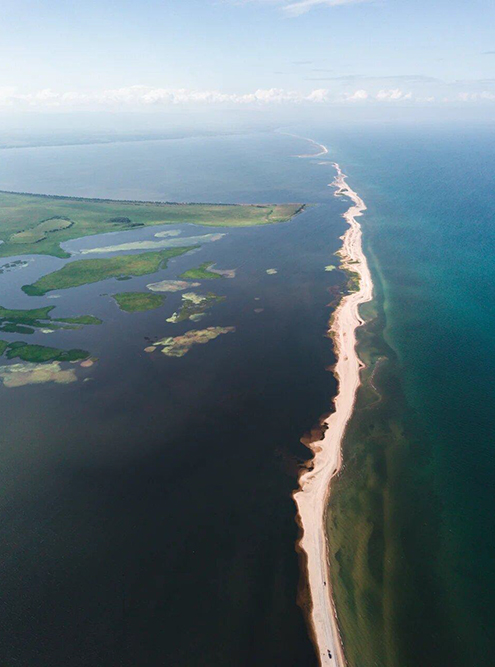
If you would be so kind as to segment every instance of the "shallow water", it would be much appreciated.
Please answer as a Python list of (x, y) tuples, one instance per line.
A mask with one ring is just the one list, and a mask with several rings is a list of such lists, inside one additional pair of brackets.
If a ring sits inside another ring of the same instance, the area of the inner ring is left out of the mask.
[(495, 550), (493, 507), (495, 482), (494, 431), (494, 399), (495, 317), (493, 286), (495, 279), (495, 135), (491, 127), (374, 128), (341, 128), (338, 135), (322, 130), (317, 137), (329, 143), (353, 186), (364, 198), (369, 209), (363, 220), (366, 247), (377, 288), (375, 319), (360, 334), (360, 353), (370, 365), (345, 445), (346, 467), (335, 485), (329, 518), (335, 590), (350, 661), (353, 666), (459, 665), (486, 666), (495, 664), (495, 638), (492, 621), (495, 614), (495, 581), (491, 564)]

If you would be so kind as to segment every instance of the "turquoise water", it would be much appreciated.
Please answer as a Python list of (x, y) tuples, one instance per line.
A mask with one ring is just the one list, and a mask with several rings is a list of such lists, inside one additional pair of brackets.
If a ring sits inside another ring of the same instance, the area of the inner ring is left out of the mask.
[[(369, 385), (363, 389), (345, 447), (348, 465), (336, 487), (335, 535), (342, 534), (347, 521), (367, 513), (361, 532), (370, 532), (359, 548), (342, 538), (342, 549), (333, 555), (339, 563), (353, 564), (353, 582), (343, 584), (340, 596), (342, 616), (349, 614), (346, 639), (352, 644), (353, 665), (495, 665), (495, 576), (492, 565), (495, 552), (495, 436), (495, 306), (495, 130), (489, 127), (463, 128), (368, 128), (318, 132), (317, 139), (326, 143), (349, 177), (349, 184), (362, 195), (369, 209), (363, 220), (366, 247), (377, 287), (377, 312), (374, 321), (361, 336), (361, 352), (375, 364), (374, 395)], [(371, 634), (373, 623), (382, 636), (366, 659), (355, 628)]]

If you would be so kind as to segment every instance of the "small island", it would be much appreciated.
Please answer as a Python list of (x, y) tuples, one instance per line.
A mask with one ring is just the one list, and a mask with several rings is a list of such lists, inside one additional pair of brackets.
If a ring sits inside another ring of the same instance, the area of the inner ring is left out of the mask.
[(232, 326), (227, 327), (211, 327), (201, 330), (191, 330), (181, 336), (164, 338), (147, 347), (145, 352), (154, 352), (158, 346), (162, 347), (162, 353), (171, 357), (182, 357), (186, 355), (194, 345), (201, 344), (205, 344), (224, 334), (235, 332), (236, 328)]
[(63, 385), (72, 383), (77, 381), (76, 373), (74, 368), (62, 369), (60, 362), (54, 361), (55, 362), (37, 364), (28, 362), (12, 364), (7, 366), (0, 366), (0, 380), (6, 388), (11, 388), (22, 387), (28, 385), (37, 385), (52, 382)]
[(174, 323), (178, 323), (187, 320), (197, 321), (203, 317), (208, 309), (217, 303), (224, 301), (226, 297), (217, 295), (211, 292), (204, 295), (197, 294), (193, 292), (189, 292), (182, 295), (182, 306), (178, 312), (174, 312), (172, 316), (167, 319), (167, 322)]
[(22, 286), (22, 290), (30, 296), (42, 296), (49, 291), (67, 289), (101, 281), (111, 278), (121, 279), (133, 276), (140, 276), (153, 273), (166, 266), (169, 259), (183, 254), (192, 250), (194, 246), (188, 247), (170, 248), (156, 252), (150, 252), (133, 255), (119, 255), (114, 257), (78, 260), (67, 264), (57, 271), (53, 272), (41, 277), (34, 284)]
[(4, 355), (9, 359), (21, 359), (19, 360), (35, 363), (40, 363), (56, 361), (74, 362), (87, 360), (90, 356), (89, 352), (79, 349), (64, 350), (35, 344), (30, 344), (20, 341), (10, 343), (6, 341), (0, 340), (0, 356)]
[(210, 262), (203, 262), (198, 268), (192, 269), (187, 270), (180, 275), (179, 278), (185, 280), (205, 280), (218, 279), (222, 278), (221, 273), (215, 272), (210, 269), (214, 265)]
[(158, 294), (138, 292), (126, 292), (112, 295), (121, 310), (129, 313), (142, 312), (155, 309), (163, 305), (166, 298), (166, 296), (162, 294)]
[(28, 334), (33, 334), (35, 329), (45, 329), (48, 331), (54, 331), (58, 329), (78, 329), (85, 325), (99, 325), (103, 322), (98, 318), (92, 315), (84, 315), (72, 317), (60, 318), (52, 318), (51, 313), (56, 306), (50, 306), (33, 309), (8, 309), (0, 306), (0, 331), (11, 333)]

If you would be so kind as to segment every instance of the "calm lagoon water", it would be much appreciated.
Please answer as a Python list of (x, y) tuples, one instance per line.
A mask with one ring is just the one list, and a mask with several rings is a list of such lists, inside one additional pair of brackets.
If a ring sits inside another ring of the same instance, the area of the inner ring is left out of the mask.
[[(0, 387), (1, 448), (0, 461), (0, 565), (3, 593), (0, 602), (0, 662), (27, 666), (162, 665), (313, 665), (317, 664), (297, 600), (299, 573), (295, 544), (297, 533), (292, 497), (299, 463), (309, 456), (300, 439), (330, 406), (336, 383), (326, 368), (335, 361), (325, 331), (334, 298), (345, 278), (339, 271), (326, 272), (345, 227), (340, 215), (346, 206), (331, 195), (332, 168), (294, 156), (309, 149), (306, 142), (269, 134), (244, 137), (4, 151), (0, 173), (0, 187), (13, 190), (125, 198), (202, 201), (306, 201), (318, 203), (286, 224), (244, 229), (216, 229), (187, 225), (179, 226), (182, 237), (222, 231), (225, 236), (169, 263), (164, 271), (123, 282), (111, 280), (56, 293), (57, 299), (27, 297), (19, 288), (67, 261), (51, 257), (34, 257), (26, 267), (0, 276), (3, 305), (13, 307), (56, 305), (55, 317), (91, 313), (104, 320), (101, 326), (27, 337), (33, 342), (62, 347), (83, 347), (100, 359), (83, 374), (91, 380), (64, 386), (52, 384), (11, 389)], [(145, 313), (121, 313), (110, 295), (118, 291), (141, 290), (150, 282), (171, 278), (208, 260), (237, 271), (236, 278), (205, 282), (196, 291), (210, 290), (227, 297), (198, 324), (165, 322), (180, 304), (180, 294), (169, 294), (163, 308)], [(236, 332), (195, 347), (183, 359), (143, 353), (149, 341), (206, 326), (236, 326)], [(69, 243), (73, 250), (128, 241), (132, 235), (123, 232)], [(152, 240), (162, 227), (135, 231), (131, 238)]]

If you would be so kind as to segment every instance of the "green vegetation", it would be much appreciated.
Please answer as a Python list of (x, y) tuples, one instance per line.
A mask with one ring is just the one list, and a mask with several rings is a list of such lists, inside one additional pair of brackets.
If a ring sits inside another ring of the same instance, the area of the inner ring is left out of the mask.
[(52, 218), (42, 221), (33, 228), (28, 229), (18, 232), (10, 237), (10, 242), (18, 244), (33, 244), (46, 239), (48, 234), (66, 229), (72, 226), (73, 223), (67, 218), (56, 216), (52, 217)]
[(197, 268), (188, 270), (182, 273), (179, 278), (186, 280), (199, 280), (214, 279), (218, 279), (222, 278), (222, 274), (211, 272), (209, 268), (214, 265), (210, 262), (205, 262)]
[(0, 341), (0, 354), (5, 354), (8, 359), (13, 359), (17, 358), (32, 363), (42, 363), (56, 361), (66, 361), (70, 362), (86, 360), (89, 356), (89, 352), (79, 349), (64, 350), (38, 345), (33, 345), (22, 342), (7, 343), (4, 341)]
[(56, 306), (51, 306), (32, 309), (8, 309), (0, 306), (0, 322), (7, 321), (26, 324), (33, 326), (38, 326), (37, 322), (40, 320), (50, 320), (51, 318), (50, 313)]
[(182, 305), (179, 311), (174, 313), (166, 321), (173, 323), (178, 323), (185, 320), (198, 321), (203, 316), (207, 309), (211, 307), (215, 304), (224, 301), (226, 297), (217, 295), (210, 292), (205, 295), (201, 295), (191, 292), (182, 294)]
[(113, 297), (121, 310), (128, 312), (142, 312), (154, 309), (162, 306), (167, 296), (160, 294), (156, 294), (137, 292), (127, 292), (125, 293), (115, 294)]
[(168, 259), (181, 255), (193, 249), (194, 246), (188, 247), (170, 248), (157, 252), (151, 252), (134, 255), (121, 255), (109, 258), (100, 258), (75, 261), (67, 264), (59, 270), (46, 275), (37, 280), (34, 284), (22, 286), (22, 290), (30, 296), (41, 296), (52, 290), (66, 289), (96, 282), (111, 278), (119, 278), (125, 276), (139, 276), (153, 273), (166, 266)]
[(52, 329), (72, 329), (76, 327), (69, 325), (90, 325), (101, 324), (101, 320), (91, 315), (84, 315), (75, 317), (61, 318), (57, 319), (51, 317), (51, 312), (56, 306), (51, 306), (32, 309), (8, 309), (0, 306), (0, 331), (13, 333), (28, 334), (35, 333), (33, 328), (39, 328), (48, 327)]
[(64, 318), (57, 318), (56, 321), (61, 322), (72, 324), (81, 325), (98, 325), (102, 324), (102, 320), (92, 315), (84, 315), (80, 316)]
[(346, 268), (340, 269), (346, 274), (347, 280), (347, 292), (354, 292), (359, 291), (360, 287), (360, 275), (356, 272), (350, 269)]
[(28, 334), (33, 334), (35, 330), (33, 328), (22, 325), (10, 323), (5, 323), (0, 327), (0, 331), (11, 333)]
[(304, 208), (299, 204), (269, 205), (240, 205), (184, 204), (103, 200), (0, 192), (0, 245), (0, 257), (25, 254), (48, 254), (63, 258), (70, 256), (59, 246), (62, 242), (81, 237), (115, 231), (125, 231), (136, 227), (168, 224), (192, 223), (208, 226), (242, 227), (287, 221)]

